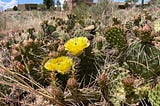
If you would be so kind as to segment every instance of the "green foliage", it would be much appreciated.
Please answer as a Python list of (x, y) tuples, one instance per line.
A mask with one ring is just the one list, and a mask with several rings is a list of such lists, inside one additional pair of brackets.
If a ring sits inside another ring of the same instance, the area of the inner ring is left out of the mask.
[(157, 84), (149, 93), (148, 98), (149, 96), (149, 101), (155, 106), (159, 106), (160, 104), (160, 84)]
[(57, 5), (56, 9), (57, 11), (61, 11), (61, 4), (59, 0), (57, 0), (56, 6)]
[(63, 4), (63, 8), (66, 12), (69, 8), (68, 5), (66, 0), (65, 0)]
[(75, 14), (72, 14), (68, 15), (69, 20), (68, 18), (66, 25), (67, 23), (67, 26), (66, 31), (69, 32), (75, 27), (76, 19), (77, 16)]
[(142, 9), (144, 6), (144, 0), (141, 0)]
[(90, 53), (92, 51), (89, 51), (93, 48), (89, 47), (87, 49), (86, 47), (85, 55), (83, 54), (79, 56), (80, 60), (80, 64), (79, 62), (76, 74), (78, 80), (79, 79), (78, 81), (81, 82), (82, 80), (83, 84), (82, 86), (81, 84), (81, 87), (89, 85), (90, 83), (91, 82), (95, 80), (98, 73), (97, 69), (96, 68), (100, 67), (94, 63), (96, 63), (95, 56)]
[(18, 9), (17, 5), (16, 7), (15, 5), (13, 8), (14, 11), (17, 11)]
[(46, 8), (45, 4), (40, 4), (39, 3), (38, 8), (43, 11), (47, 9)]
[[(45, 74), (48, 74), (41, 71), (40, 72), (41, 68), (42, 67), (39, 67), (41, 64), (43, 60), (43, 57), (47, 57), (46, 56), (47, 51), (45, 51), (41, 48), (40, 43), (41, 42), (37, 42), (35, 43), (31, 38), (27, 40), (24, 40), (22, 44), (16, 49), (20, 54), (16, 56), (12, 54), (14, 57), (14, 61), (16, 61), (16, 65), (18, 65), (14, 67), (17, 68), (22, 71), (18, 72), (22, 75), (26, 76), (27, 77), (31, 77), (36, 81), (43, 85), (47, 84), (48, 82), (49, 84), (49, 79), (48, 81), (43, 78), (47, 78)], [(42, 57), (39, 57), (40, 56)], [(28, 73), (30, 74), (27, 74)]]
[(160, 74), (160, 70), (158, 69), (160, 68), (159, 63), (160, 63), (159, 59), (160, 53), (159, 49), (158, 49), (154, 46), (150, 44), (141, 42), (136, 42), (129, 46), (129, 49), (128, 47), (126, 55), (126, 60), (125, 60), (127, 64), (129, 69), (135, 74), (137, 74), (146, 79), (147, 79), (154, 76), (158, 76)]
[(50, 35), (55, 31), (56, 31), (56, 26), (48, 24), (48, 23), (47, 19), (46, 21), (43, 21), (42, 25), (41, 23), (41, 27), (43, 31), (47, 36)]
[(110, 92), (109, 97), (110, 95), (110, 101), (116, 106), (121, 106), (121, 103), (125, 101), (126, 95), (125, 87), (122, 82), (122, 80), (126, 75), (126, 73), (122, 71), (125, 69), (121, 68), (118, 68), (118, 69), (115, 67), (113, 67), (113, 69), (115, 73), (110, 76), (110, 80), (112, 80), (116, 79), (116, 81), (114, 81), (114, 82), (110, 84)]
[(131, 31), (131, 30), (133, 26), (133, 22), (131, 21), (127, 21), (125, 24), (125, 29), (126, 27), (127, 31)]
[(47, 9), (51, 9), (49, 8), (55, 5), (53, 0), (43, 0), (43, 4), (45, 5)]
[(112, 18), (113, 22), (113, 25), (120, 25), (121, 24), (121, 20), (119, 18), (115, 17)]
[(88, 33), (82, 30), (77, 30), (76, 32), (75, 30), (74, 36), (78, 37), (83, 36), (89, 35), (88, 34)]
[(57, 1), (56, 5), (57, 3), (57, 7), (61, 5), (60, 1), (58, 0)]
[(124, 30), (125, 29), (120, 28), (122, 27), (116, 26), (113, 26), (106, 28), (104, 32), (106, 39), (111, 45), (120, 49), (121, 49), (127, 46), (126, 34)]
[(139, 1), (137, 0), (125, 0), (125, 2), (130, 3), (134, 2), (135, 3)]
[(159, 5), (160, 3), (160, 1), (158, 0), (150, 0), (150, 3), (154, 5)]
[(79, 19), (88, 17), (90, 13), (89, 13), (88, 9), (89, 9), (88, 5), (87, 5), (83, 3), (82, 3), (78, 5), (72, 10), (72, 14), (76, 15), (76, 17), (79, 21)]

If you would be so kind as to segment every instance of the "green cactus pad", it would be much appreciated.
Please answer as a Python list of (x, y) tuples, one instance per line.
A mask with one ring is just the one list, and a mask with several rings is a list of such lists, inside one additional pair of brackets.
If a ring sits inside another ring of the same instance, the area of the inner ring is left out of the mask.
[(125, 24), (125, 28), (127, 28), (127, 30), (132, 30), (130, 29), (134, 26), (133, 25), (132, 21), (127, 21)]
[(126, 34), (125, 32), (121, 27), (117, 26), (112, 26), (107, 28), (106, 28), (104, 32), (106, 39), (111, 45), (116, 47), (119, 48), (123, 48), (127, 45)]
[(115, 74), (111, 76), (111, 78), (109, 79), (114, 80), (116, 79), (117, 80), (113, 82), (110, 86), (110, 92), (109, 97), (110, 95), (110, 100), (114, 105), (115, 106), (121, 106), (121, 103), (125, 101), (126, 97), (125, 87), (123, 83), (122, 84), (122, 80), (125, 76), (126, 78), (127, 73), (125, 72), (123, 72), (121, 71), (125, 69), (122, 68), (118, 68), (118, 70), (116, 70)]
[(149, 100), (153, 105), (154, 106), (160, 106), (160, 84), (156, 85), (149, 93), (148, 98), (149, 96)]
[(154, 28), (155, 32), (159, 33), (160, 31), (160, 18), (158, 19), (154, 22)]
[(153, 37), (151, 36), (149, 32), (141, 32), (141, 33), (140, 37), (143, 42), (148, 42), (152, 41)]
[(137, 74), (141, 76), (146, 79), (148, 79), (148, 78), (156, 76), (160, 74), (160, 64), (159, 66), (160, 62), (160, 50), (158, 49), (154, 46), (148, 43), (138, 42), (135, 43), (131, 45), (130, 46), (127, 51), (126, 55), (126, 60), (125, 60), (129, 68), (133, 73), (133, 74)]

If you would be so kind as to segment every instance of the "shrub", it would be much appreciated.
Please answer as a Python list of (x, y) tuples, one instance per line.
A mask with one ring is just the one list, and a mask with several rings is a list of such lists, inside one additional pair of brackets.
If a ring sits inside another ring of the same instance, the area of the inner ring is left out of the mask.
[(16, 7), (15, 5), (13, 8), (14, 11), (17, 11), (18, 9), (17, 5)]

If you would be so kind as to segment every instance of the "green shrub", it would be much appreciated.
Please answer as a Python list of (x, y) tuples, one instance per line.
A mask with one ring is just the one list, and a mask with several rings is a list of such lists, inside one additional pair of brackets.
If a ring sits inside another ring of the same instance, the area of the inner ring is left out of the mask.
[(14, 11), (17, 11), (18, 9), (17, 5), (16, 7), (15, 5), (13, 8)]

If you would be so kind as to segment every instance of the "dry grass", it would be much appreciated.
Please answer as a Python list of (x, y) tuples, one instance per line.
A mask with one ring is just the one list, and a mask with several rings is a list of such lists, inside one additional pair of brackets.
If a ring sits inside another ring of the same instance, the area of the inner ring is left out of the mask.
[(40, 24), (43, 20), (46, 20), (52, 17), (65, 18), (66, 20), (67, 16), (67, 13), (65, 12), (57, 12), (53, 11), (55, 12), (50, 11), (52, 12), (46, 11), (6, 11), (8, 12), (4, 12), (1, 14), (3, 21), (3, 31), (1, 29), (1, 32), (7, 32), (5, 31), (9, 32), (12, 31), (25, 30), (29, 28), (33, 27), (37, 30), (39, 30)]

